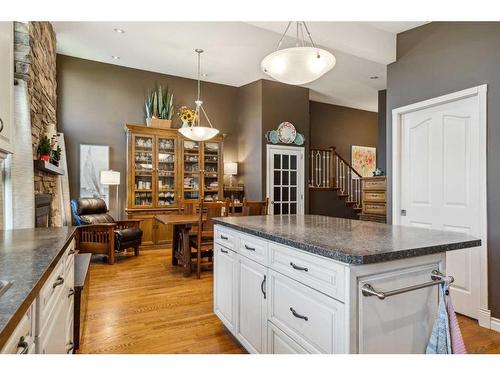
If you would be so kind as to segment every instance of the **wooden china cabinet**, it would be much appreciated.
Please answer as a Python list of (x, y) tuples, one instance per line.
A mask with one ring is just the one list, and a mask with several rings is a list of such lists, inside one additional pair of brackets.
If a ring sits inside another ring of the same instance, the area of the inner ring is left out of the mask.
[(127, 206), (126, 211), (129, 218), (142, 219), (141, 228), (143, 232), (143, 247), (153, 248), (163, 246), (171, 242), (172, 229), (156, 222), (153, 216), (161, 214), (177, 213), (182, 201), (197, 200), (202, 197), (207, 201), (215, 201), (223, 198), (223, 148), (222, 135), (205, 142), (196, 142), (186, 139), (175, 129), (163, 129), (147, 127), (143, 125), (126, 125), (128, 150), (127, 165)]

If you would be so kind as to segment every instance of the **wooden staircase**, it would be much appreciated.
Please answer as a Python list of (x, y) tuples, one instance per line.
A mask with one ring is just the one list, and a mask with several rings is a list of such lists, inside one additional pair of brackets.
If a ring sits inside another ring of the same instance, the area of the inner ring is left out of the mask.
[(309, 190), (328, 190), (335, 191), (337, 199), (343, 200), (346, 206), (351, 208), (354, 212), (358, 214), (362, 211), (361, 188), (361, 176), (354, 170), (350, 164), (337, 153), (334, 147), (327, 149), (310, 149), (309, 160)]

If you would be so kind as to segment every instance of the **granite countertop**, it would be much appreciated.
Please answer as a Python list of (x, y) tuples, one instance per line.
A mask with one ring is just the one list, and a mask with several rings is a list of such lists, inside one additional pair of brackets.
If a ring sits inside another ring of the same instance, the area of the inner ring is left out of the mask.
[(0, 231), (0, 279), (12, 282), (11, 286), (0, 297), (0, 349), (4, 344), (26, 311), (36, 297), (44, 283), (59, 260), (72, 239), (76, 227), (62, 227), (60, 228), (48, 228), (26, 229), (4, 230)]
[(399, 226), (363, 221), (315, 215), (292, 215), (288, 216), (247, 216), (219, 218), (214, 219), (215, 223), (273, 241), (345, 263), (358, 265), (382, 262), (472, 247), (481, 246), (481, 240), (462, 233), (435, 230), (405, 226)]

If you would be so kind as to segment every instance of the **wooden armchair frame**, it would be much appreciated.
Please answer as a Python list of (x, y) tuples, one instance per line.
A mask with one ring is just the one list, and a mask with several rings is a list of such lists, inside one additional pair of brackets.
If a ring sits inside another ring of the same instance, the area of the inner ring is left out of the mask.
[[(91, 224), (77, 227), (76, 238), (76, 248), (80, 251), (95, 254), (103, 254), (107, 255), (109, 264), (114, 264), (115, 256), (115, 230), (130, 228), (139, 228), (141, 220), (135, 219), (131, 219), (129, 220), (120, 220), (113, 223)], [(135, 255), (137, 256), (139, 252), (139, 248), (135, 246), (134, 251)]]

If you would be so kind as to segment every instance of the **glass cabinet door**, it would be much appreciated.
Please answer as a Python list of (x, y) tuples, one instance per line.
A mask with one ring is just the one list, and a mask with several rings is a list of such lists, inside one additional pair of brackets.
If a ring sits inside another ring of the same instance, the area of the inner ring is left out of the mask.
[(200, 193), (200, 187), (199, 183), (200, 173), (200, 156), (199, 143), (194, 141), (187, 140), (183, 140), (183, 198), (187, 200), (192, 199), (199, 199)]
[(175, 139), (171, 138), (157, 137), (157, 183), (156, 206), (161, 207), (171, 206), (177, 204), (175, 173), (176, 170), (175, 165), (176, 162), (175, 157)]
[(154, 138), (151, 136), (133, 135), (132, 139), (133, 145), (134, 155), (133, 155), (135, 167), (133, 171), (134, 174), (133, 179), (134, 183), (133, 190), (133, 204), (137, 207), (152, 207), (153, 203), (153, 189), (154, 155)]
[(223, 198), (219, 196), (219, 186), (220, 182), (219, 169), (220, 147), (220, 143), (214, 142), (204, 142), (203, 153), (204, 170), (203, 179), (203, 195), (205, 201), (216, 201)]

